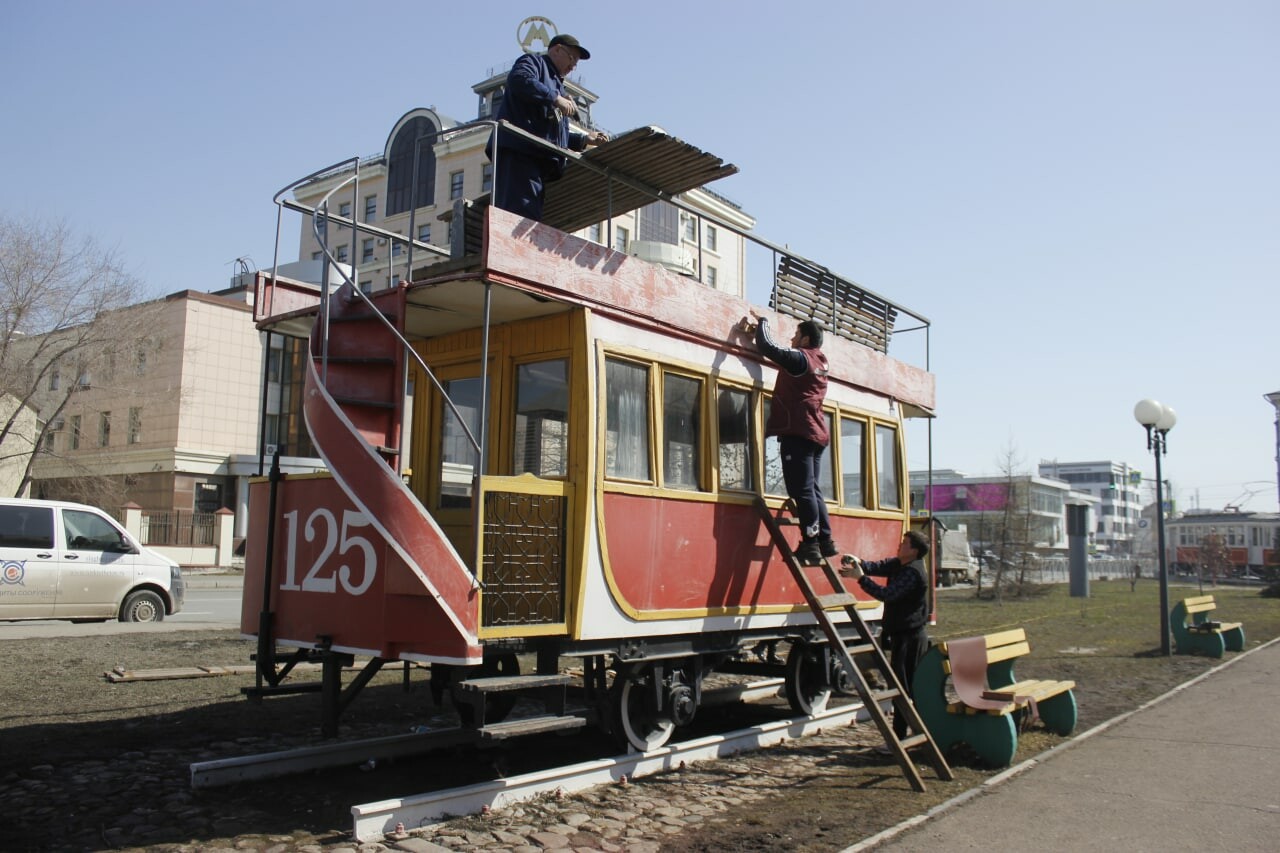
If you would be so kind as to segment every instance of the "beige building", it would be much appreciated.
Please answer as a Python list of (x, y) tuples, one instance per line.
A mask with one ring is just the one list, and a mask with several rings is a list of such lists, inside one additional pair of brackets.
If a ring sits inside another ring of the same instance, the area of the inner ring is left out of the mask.
[[(121, 311), (120, 322), (128, 324), (130, 312), (146, 312), (147, 334), (139, 340), (136, 357), (98, 377), (56, 370), (48, 384), (75, 381), (75, 389), (63, 411), (53, 419), (33, 467), (33, 496), (54, 499), (81, 499), (81, 482), (87, 472), (118, 481), (124, 502), (133, 502), (149, 513), (212, 513), (225, 507), (237, 513), (236, 535), (243, 533), (248, 477), (258, 474), (264, 396), (270, 435), (306, 454), (313, 452), (297, 418), (278, 414), (296, 409), (293, 388), (300, 388), (296, 354), (298, 344), (276, 336), (270, 342), (271, 358), (264, 360), (268, 339), (254, 327), (248, 291), (234, 289), (220, 293), (180, 292)], [(314, 470), (315, 460), (285, 460), (292, 470)]]

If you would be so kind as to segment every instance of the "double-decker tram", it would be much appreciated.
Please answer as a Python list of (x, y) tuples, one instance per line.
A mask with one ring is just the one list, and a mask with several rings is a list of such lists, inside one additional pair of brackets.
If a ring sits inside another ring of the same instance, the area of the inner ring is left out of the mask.
[[(450, 693), (465, 721), (480, 728), (500, 724), (518, 690), (555, 691), (566, 659), (583, 674), (568, 710), (552, 702), (552, 716), (599, 724), (636, 750), (659, 747), (698, 712), (705, 677), (714, 672), (761, 671), (750, 650), (768, 640), (783, 644), (786, 694), (797, 713), (819, 712), (840, 683), (821, 632), (761, 514), (787, 515), (776, 440), (763, 437), (775, 372), (740, 325), (751, 304), (682, 274), (570, 233), (656, 200), (679, 207), (678, 193), (725, 173), (724, 163), (655, 129), (643, 129), (572, 160), (565, 179), (550, 189), (543, 223), (476, 202), (456, 204), (451, 256), (430, 259), (394, 288), (363, 294), (348, 275), (335, 289), (261, 273), (254, 307), (261, 329), (308, 339), (303, 408), (307, 429), (328, 473), (258, 478), (251, 486), (242, 631), (258, 639), (262, 693), (270, 692), (297, 659), (321, 659), (326, 730), (333, 734), (341, 707), (378, 668), (390, 662), (430, 663), (433, 691)], [(788, 340), (798, 319), (816, 317), (825, 327), (830, 376), (826, 407), (831, 436), (822, 485), (836, 540), (845, 552), (877, 557), (893, 554), (910, 520), (903, 418), (933, 414), (934, 376), (887, 354), (896, 327), (906, 318), (927, 336), (927, 321), (789, 250), (738, 233), (763, 252), (775, 338)], [(280, 202), (306, 215), (320, 237), (335, 224), (378, 232), (330, 213), (328, 197), (314, 208)], [(840, 593), (816, 566), (804, 570), (819, 593)], [(358, 656), (372, 659), (344, 688), (341, 667)], [(867, 598), (861, 611), (874, 620), (879, 603)]]

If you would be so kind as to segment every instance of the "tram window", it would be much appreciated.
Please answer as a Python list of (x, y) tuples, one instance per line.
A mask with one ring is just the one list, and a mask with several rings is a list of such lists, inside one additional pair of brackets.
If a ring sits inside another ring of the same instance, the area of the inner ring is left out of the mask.
[(567, 364), (565, 358), (551, 361), (523, 364), (517, 367), (514, 449), (514, 473), (529, 473), (546, 477), (564, 476), (567, 472), (568, 416)]
[(648, 369), (641, 365), (612, 360), (606, 360), (606, 475), (611, 477), (644, 480), (650, 480)]
[(719, 484), (721, 489), (752, 490), (754, 486), (752, 458), (750, 396), (749, 392), (728, 388), (720, 388), (718, 396)]
[[(763, 490), (766, 494), (779, 495), (786, 495), (785, 483), (783, 478), (778, 437), (769, 435), (764, 442), (764, 486)], [(768, 423), (773, 399), (766, 397), (764, 401), (764, 424)]]
[[(441, 441), (440, 508), (470, 508), (472, 501), (472, 489), (478, 453), (448, 403), (442, 403), (443, 409)], [(479, 441), (479, 416), (481, 380), (476, 378), (443, 381), (444, 391), (453, 402), (473, 437)]]
[(699, 450), (700, 428), (701, 381), (668, 373), (664, 375), (663, 392), (663, 471), (664, 485), (672, 488), (695, 489), (699, 487), (700, 454)]
[(866, 424), (861, 421), (845, 418), (841, 418), (840, 439), (841, 473), (843, 491), (842, 506), (854, 508), (865, 508), (864, 479), (864, 448)]
[[(776, 436), (766, 437), (764, 445), (764, 492), (768, 494), (787, 495), (782, 469), (779, 442)], [(834, 456), (829, 447), (824, 451), (821, 468), (818, 473), (817, 484), (824, 500), (832, 500), (834, 496)], [(764, 423), (768, 423), (772, 402), (771, 398), (766, 398), (764, 408)], [(832, 415), (828, 411), (825, 415), (829, 434), (832, 429)]]
[(875, 428), (877, 457), (877, 474), (879, 505), (880, 509), (901, 509), (897, 431), (894, 427), (878, 424)]
[[(823, 452), (817, 485), (825, 501), (835, 500), (834, 457), (829, 441), (828, 448)], [(826, 412), (825, 417), (829, 437), (834, 436), (834, 426), (832, 413)]]

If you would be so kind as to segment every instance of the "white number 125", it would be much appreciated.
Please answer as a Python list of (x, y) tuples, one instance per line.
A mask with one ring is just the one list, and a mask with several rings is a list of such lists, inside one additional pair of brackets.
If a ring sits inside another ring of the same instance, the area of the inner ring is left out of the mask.
[[(288, 528), (285, 578), (279, 589), (326, 593), (335, 593), (339, 582), (349, 594), (357, 596), (363, 594), (375, 579), (377, 570), (377, 556), (373, 544), (365, 537), (351, 534), (351, 528), (365, 527), (371, 523), (362, 512), (345, 510), (340, 528), (332, 512), (325, 508), (317, 508), (307, 519), (303, 533), (307, 542), (313, 542), (323, 535), (323, 544), (310, 569), (299, 586), (297, 581), (298, 511), (285, 513)], [(363, 554), (363, 566), (359, 571), (360, 583), (352, 583), (353, 568), (344, 561), (336, 570), (324, 571), (326, 562), (336, 549), (339, 557), (344, 557), (355, 548)]]

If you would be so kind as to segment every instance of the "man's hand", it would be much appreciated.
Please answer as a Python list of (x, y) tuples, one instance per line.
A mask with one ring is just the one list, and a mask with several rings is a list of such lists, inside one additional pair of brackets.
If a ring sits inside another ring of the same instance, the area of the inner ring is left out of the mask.
[(852, 555), (843, 555), (841, 562), (840, 575), (857, 579), (864, 577), (864, 573), (860, 559)]
[(564, 115), (570, 117), (576, 117), (578, 113), (578, 109), (576, 103), (567, 96), (562, 95), (556, 97), (555, 104), (556, 108)]
[(586, 138), (586, 145), (591, 146), (600, 145), (610, 140), (607, 134), (601, 131), (592, 131)]

